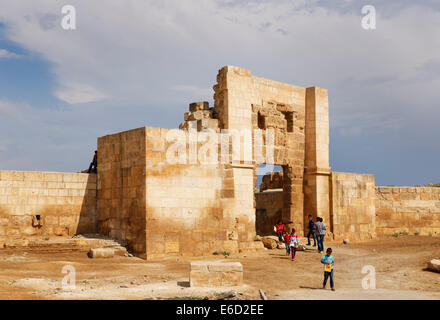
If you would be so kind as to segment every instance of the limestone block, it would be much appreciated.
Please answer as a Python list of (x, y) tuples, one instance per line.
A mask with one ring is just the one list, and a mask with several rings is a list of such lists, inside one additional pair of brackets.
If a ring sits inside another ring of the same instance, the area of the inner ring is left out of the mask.
[(191, 112), (195, 112), (201, 110), (208, 110), (209, 108), (209, 102), (194, 102), (189, 105), (189, 111)]
[(211, 261), (191, 262), (190, 281), (190, 287), (201, 287), (238, 286), (243, 284), (243, 269), (241, 263), (237, 262)]
[(91, 258), (110, 258), (114, 257), (115, 253), (114, 249), (112, 248), (93, 248), (88, 252), (88, 256)]
[(204, 129), (214, 129), (214, 130), (218, 128), (218, 119), (214, 119), (204, 118), (197, 121), (197, 130), (200, 131)]
[(204, 119), (202, 118), (206, 117), (204, 115), (204, 111), (202, 110), (197, 110), (199, 111), (192, 112), (189, 117), (190, 122), (191, 121)]
[(232, 262), (216, 261), (214, 262), (209, 262), (207, 266), (208, 266), (208, 271), (213, 272), (224, 272), (237, 271), (242, 272), (243, 270), (241, 263), (237, 262)]

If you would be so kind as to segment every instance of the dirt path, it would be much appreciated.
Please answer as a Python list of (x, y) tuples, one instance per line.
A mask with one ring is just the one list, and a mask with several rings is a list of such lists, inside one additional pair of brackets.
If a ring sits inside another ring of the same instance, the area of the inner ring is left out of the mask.
[[(398, 238), (389, 238), (362, 243), (345, 245), (337, 243), (328, 244), (333, 248), (335, 260), (335, 272), (336, 292), (322, 289), (322, 266), (319, 261), (322, 255), (313, 250), (298, 253), (297, 260), (293, 262), (286, 256), (284, 250), (269, 250), (253, 254), (231, 256), (229, 260), (242, 262), (244, 269), (244, 286), (234, 289), (239, 293), (238, 297), (242, 299), (259, 299), (258, 289), (263, 289), (269, 299), (440, 299), (440, 274), (424, 270), (428, 259), (440, 256), (440, 237), (403, 236)], [(117, 257), (110, 259), (89, 259), (84, 252), (72, 252), (17, 249), (2, 249), (0, 253), (0, 299), (144, 299), (186, 297), (213, 297), (217, 293), (227, 291), (232, 288), (202, 289), (189, 288), (189, 262), (201, 258), (187, 259), (173, 257), (160, 262), (146, 262), (140, 258)], [(367, 265), (373, 266), (376, 273), (376, 290), (362, 290), (362, 268)], [(61, 271), (65, 265), (72, 265), (76, 271), (76, 289), (65, 290), (60, 283), (65, 275)], [(213, 256), (204, 259), (214, 260)]]

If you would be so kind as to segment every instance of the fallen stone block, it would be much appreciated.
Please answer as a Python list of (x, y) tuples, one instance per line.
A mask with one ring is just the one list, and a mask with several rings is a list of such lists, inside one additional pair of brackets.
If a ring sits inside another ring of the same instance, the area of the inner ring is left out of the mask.
[(273, 239), (274, 238), (268, 237), (263, 237), (262, 240), (262, 242), (265, 248), (269, 249), (273, 249), (277, 248), (278, 244), (278, 241)]
[(435, 272), (440, 272), (440, 259), (432, 259), (432, 260), (428, 262), (428, 269)]
[(280, 249), (286, 249), (286, 245), (283, 243), (278, 243), (277, 248)]
[(115, 250), (112, 248), (93, 248), (95, 249), (90, 249), (89, 253), (88, 251), (88, 256), (91, 258), (110, 258), (114, 257), (115, 253)]
[(28, 247), (29, 241), (27, 240), (10, 240), (5, 242), (4, 247), (9, 248), (24, 247)]
[(201, 261), (197, 262), (191, 262), (190, 281), (190, 287), (226, 287), (243, 285), (243, 269), (241, 263), (237, 262), (211, 261)]

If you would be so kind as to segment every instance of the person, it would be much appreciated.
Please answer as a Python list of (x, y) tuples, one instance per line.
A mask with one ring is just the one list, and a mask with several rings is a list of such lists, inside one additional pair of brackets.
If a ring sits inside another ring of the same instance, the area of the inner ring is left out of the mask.
[(88, 173), (92, 173), (92, 172), (96, 173), (97, 171), (97, 150), (95, 150), (95, 151), (92, 162), (90, 164), (88, 171)]
[(325, 289), (329, 277), (330, 279), (330, 286), (332, 291), (335, 291), (334, 284), (334, 265), (335, 263), (334, 258), (332, 255), (332, 250), (333, 249), (329, 248), (326, 250), (326, 254), (322, 257), (321, 262), (324, 266), (324, 272), (323, 289)]
[(281, 221), (283, 220), (279, 220), (277, 224), (276, 224), (274, 228), (278, 236), (279, 242), (283, 243), (283, 233), (286, 232), (285, 224)]
[(290, 255), (290, 234), (287, 232), (285, 232), (284, 235), (284, 241), (286, 249), (286, 255)]
[(299, 239), (294, 228), (292, 228), (292, 231), (290, 235), (290, 249), (292, 256), (292, 260), (293, 262), (296, 258), (296, 251), (298, 247), (299, 243)]
[(313, 238), (314, 245), (312, 246), (316, 247), (316, 239), (315, 224), (313, 220), (312, 215), (308, 215), (309, 220), (308, 229), (309, 229), (307, 237), (308, 241), (307, 245), (311, 245), (310, 238), (311, 235)]
[(326, 230), (326, 226), (323, 222), (323, 220), (321, 217), (317, 217), (316, 220), (315, 226), (315, 230), (317, 234), (317, 239), (318, 251), (319, 253), (323, 253), (324, 249), (324, 238)]

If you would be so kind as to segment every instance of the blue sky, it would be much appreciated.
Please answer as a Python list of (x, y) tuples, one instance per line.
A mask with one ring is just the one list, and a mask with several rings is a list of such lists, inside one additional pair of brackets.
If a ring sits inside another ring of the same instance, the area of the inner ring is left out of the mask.
[[(0, 165), (1, 169), (63, 171), (76, 171), (88, 167), (98, 136), (142, 126), (178, 127), (190, 101), (212, 100), (212, 89), (218, 69), (225, 65), (235, 65), (250, 69), (255, 75), (303, 86), (320, 86), (329, 89), (330, 113), (330, 163), (333, 171), (375, 173), (377, 185), (413, 185), (440, 182), (439, 147), (440, 91), (440, 2), (432, 0), (413, 1), (289, 0), (227, 1), (109, 0), (104, 3), (81, 0), (69, 1), (77, 9), (77, 30), (67, 31), (60, 27), (62, 2), (48, 0), (18, 0), (0, 2)], [(375, 6), (377, 14), (377, 29), (368, 31), (361, 28), (361, 7), (366, 4)]]

